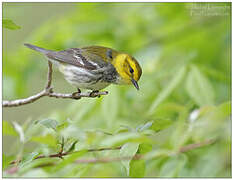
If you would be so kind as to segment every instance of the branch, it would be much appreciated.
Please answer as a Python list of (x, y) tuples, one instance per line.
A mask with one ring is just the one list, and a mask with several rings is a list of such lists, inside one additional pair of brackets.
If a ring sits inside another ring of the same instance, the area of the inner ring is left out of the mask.
[(46, 89), (49, 89), (51, 87), (52, 79), (52, 64), (49, 60), (48, 63), (48, 73), (47, 77), (48, 81), (47, 79)]
[[(132, 157), (132, 156), (115, 157), (111, 158), (107, 157), (95, 159), (79, 159), (74, 162), (79, 164), (82, 163), (105, 163), (118, 161), (129, 160), (133, 159), (136, 160), (143, 159), (144, 157), (144, 155), (140, 154), (136, 154), (136, 155)], [(194, 149), (209, 145), (217, 141), (212, 139), (210, 140), (206, 140), (202, 142), (196, 143), (181, 147), (176, 154), (184, 153), (193, 149)], [(62, 157), (80, 151), (76, 151), (74, 152), (68, 152), (52, 154), (47, 156), (43, 155), (38, 156), (33, 160), (44, 158), (64, 158)], [(92, 149), (86, 150), (89, 152), (96, 152), (110, 150), (116, 150), (121, 149), (121, 146), (113, 148), (106, 148)], [(16, 160), (14, 161), (13, 161), (9, 164), (15, 164), (20, 162), (22, 160)]]
[[(144, 158), (145, 156), (141, 154), (137, 154), (133, 156), (111, 157), (107, 157), (90, 159), (79, 159), (75, 161), (74, 162), (74, 163), (79, 164), (89, 164), (94, 163), (92, 164), (101, 163), (108, 163), (121, 161), (130, 160), (139, 160)], [(202, 142), (196, 143), (181, 147), (176, 154), (184, 153), (191, 150), (205, 146), (212, 144), (216, 142), (216, 140), (212, 139), (210, 140), (206, 140)], [(70, 154), (75, 152), (68, 153), (68, 152), (64, 153), (60, 153), (54, 154), (48, 156), (42, 155), (35, 158), (34, 160), (42, 158), (52, 158), (57, 157), (62, 159), (62, 157)], [(89, 149), (88, 152), (102, 151), (107, 150), (114, 150), (121, 149), (121, 147), (118, 147), (114, 148), (107, 148), (93, 149)], [(6, 170), (5, 172), (9, 174), (12, 174), (16, 173), (19, 169), (20, 168), (16, 165)], [(44, 163), (46, 164), (41, 164), (35, 167), (37, 167), (38, 168), (40, 167), (53, 166), (57, 164), (53, 163)], [(20, 162), (22, 160), (17, 161), (17, 160), (13, 161), (9, 164), (16, 164)]]
[[(35, 158), (35, 159), (48, 158), (56, 158), (54, 157), (62, 158), (62, 157), (73, 153), (75, 152), (66, 152), (62, 153), (58, 153), (49, 155), (50, 156), (41, 155)], [(117, 150), (122, 148), (120, 147), (117, 147), (113, 148), (106, 148), (92, 149), (88, 149), (87, 152), (97, 152), (109, 150)]]
[[(115, 157), (111, 158), (106, 157), (102, 158), (88, 159), (79, 159), (75, 161), (75, 163), (80, 164), (98, 163), (106, 163), (119, 161), (132, 160), (130, 159), (137, 160), (144, 159), (144, 155), (140, 154), (136, 154), (136, 155), (132, 157), (132, 156)], [(213, 139), (210, 140), (208, 140), (198, 143), (196, 143), (181, 147), (177, 153), (176, 154), (184, 153), (194, 149), (209, 145), (217, 141)]]
[(107, 91), (99, 92), (94, 92), (96, 91), (90, 92), (86, 92), (82, 93), (80, 92), (70, 94), (54, 93), (51, 86), (52, 80), (52, 64), (49, 60), (48, 62), (48, 76), (46, 85), (45, 89), (38, 93), (27, 98), (15, 100), (9, 101), (3, 101), (3, 107), (14, 107), (23, 105), (31, 103), (45, 96), (59, 98), (66, 98), (73, 99), (77, 100), (82, 98), (83, 97), (92, 97), (92, 98), (101, 96), (102, 95), (107, 95), (108, 93)]
[[(65, 153), (60, 152), (58, 153), (45, 156), (47, 155), (41, 155), (36, 157), (34, 160), (44, 158), (57, 158), (55, 157), (59, 158), (63, 158), (62, 157), (76, 152), (64, 152)], [(121, 149), (121, 146), (117, 147), (111, 148), (104, 148), (92, 149), (88, 149), (87, 152), (97, 152), (109, 150), (116, 150)], [(9, 163), (11, 164), (15, 164), (21, 162), (21, 160), (15, 160), (11, 162)], [(75, 151), (77, 152), (79, 151)]]
[(183, 153), (191, 150), (194, 149), (205, 146), (211, 144), (215, 143), (217, 141), (213, 139), (209, 139), (211, 140), (207, 140), (199, 143), (192, 144), (182, 147), (179, 149), (179, 153)]

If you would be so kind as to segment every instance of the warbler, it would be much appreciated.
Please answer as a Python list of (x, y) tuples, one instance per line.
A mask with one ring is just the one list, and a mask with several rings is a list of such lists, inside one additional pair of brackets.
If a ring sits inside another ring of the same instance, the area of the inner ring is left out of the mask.
[(93, 91), (98, 91), (106, 87), (111, 84), (133, 84), (138, 91), (139, 89), (138, 80), (141, 78), (142, 70), (139, 64), (135, 58), (128, 54), (117, 51), (110, 48), (99, 46), (92, 46), (80, 48), (72, 48), (60, 51), (55, 51), (46, 49), (33, 45), (25, 43), (27, 44), (23, 44), (29, 48), (39, 52), (45, 55), (53, 64), (57, 65), (60, 72), (63, 73), (65, 78), (69, 83), (77, 88), (79, 92), (81, 92), (80, 88), (85, 89), (89, 89)]

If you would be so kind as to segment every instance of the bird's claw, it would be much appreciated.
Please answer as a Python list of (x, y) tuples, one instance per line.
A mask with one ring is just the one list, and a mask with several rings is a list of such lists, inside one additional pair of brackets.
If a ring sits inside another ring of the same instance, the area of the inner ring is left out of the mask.
[(75, 93), (72, 93), (72, 98), (75, 99), (79, 99), (82, 98), (78, 95), (81, 93), (77, 92), (73, 92)]
[(94, 97), (98, 96), (99, 99), (100, 97), (100, 95), (96, 95), (97, 92), (98, 94), (99, 90), (94, 90), (90, 93), (90, 97)]
[(78, 87), (77, 89), (77, 93), (81, 93), (81, 91)]
[(80, 99), (82, 97), (79, 96), (81, 92), (81, 91), (78, 87), (77, 92), (72, 93), (72, 98), (75, 99)]

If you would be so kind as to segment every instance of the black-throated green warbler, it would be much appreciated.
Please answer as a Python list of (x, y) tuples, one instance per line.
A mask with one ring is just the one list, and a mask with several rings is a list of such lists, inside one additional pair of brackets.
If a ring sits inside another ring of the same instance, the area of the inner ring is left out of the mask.
[(59, 70), (64, 74), (65, 78), (69, 83), (78, 88), (90, 89), (94, 91), (100, 90), (106, 87), (112, 83), (115, 84), (133, 84), (139, 91), (139, 87), (137, 82), (140, 78), (142, 71), (140, 66), (136, 59), (128, 54), (119, 52), (110, 48), (103, 47), (99, 46), (92, 46), (80, 48), (72, 48), (61, 51), (55, 51), (49, 50), (42, 48), (29, 44), (24, 45), (28, 47), (45, 55), (53, 64), (57, 65)]

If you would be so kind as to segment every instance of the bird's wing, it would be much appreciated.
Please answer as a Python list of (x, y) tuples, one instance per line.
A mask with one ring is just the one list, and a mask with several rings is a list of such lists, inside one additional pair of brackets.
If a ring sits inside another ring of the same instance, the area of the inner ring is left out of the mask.
[(105, 83), (106, 82), (112, 83), (116, 81), (118, 74), (114, 66), (109, 62), (103, 60), (103, 59), (104, 58), (97, 54), (82, 49), (76, 48), (72, 48), (62, 51), (53, 51), (46, 54), (48, 58), (69, 64), (87, 69), (94, 72), (97, 74), (102, 75), (102, 79)]
[(47, 57), (51, 59), (66, 63), (79, 67), (81, 67), (90, 70), (95, 70), (100, 67), (102, 67), (108, 62), (104, 62), (101, 58), (96, 55), (88, 54), (90, 53), (86, 52), (79, 48), (72, 48), (70, 49), (69, 49), (61, 51), (54, 51), (47, 53), (46, 54)]

